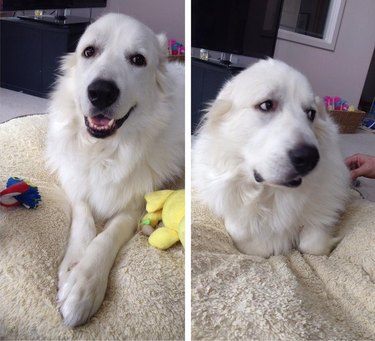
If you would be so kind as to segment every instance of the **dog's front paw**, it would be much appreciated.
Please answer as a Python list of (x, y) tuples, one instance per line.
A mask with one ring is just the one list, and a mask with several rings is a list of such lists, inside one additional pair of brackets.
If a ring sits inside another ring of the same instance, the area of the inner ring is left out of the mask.
[(107, 285), (107, 275), (101, 273), (93, 266), (89, 267), (85, 266), (84, 261), (76, 265), (71, 271), (65, 282), (59, 286), (58, 297), (58, 302), (60, 307), (60, 311), (63, 317), (65, 324), (71, 327), (82, 325), (99, 309), (104, 297)]
[(321, 228), (303, 228), (300, 234), (299, 239), (299, 243), (298, 247), (299, 251), (306, 254), (317, 255), (317, 256), (322, 255), (328, 255), (334, 246), (339, 240), (338, 238), (334, 238), (325, 230)]
[(247, 240), (234, 241), (235, 245), (240, 252), (250, 255), (259, 257), (266, 258), (270, 257), (273, 253), (273, 250), (259, 240), (251, 240), (247, 239)]
[(83, 257), (84, 252), (85, 248), (84, 246), (78, 246), (80, 247), (70, 245), (69, 246), (65, 254), (64, 258), (59, 267), (59, 289), (61, 289), (64, 285), (68, 279), (70, 274)]
[(59, 267), (58, 276), (59, 279), (58, 282), (59, 289), (61, 289), (67, 281), (69, 276), (71, 272), (78, 263), (80, 258), (76, 257), (69, 257), (67, 253)]

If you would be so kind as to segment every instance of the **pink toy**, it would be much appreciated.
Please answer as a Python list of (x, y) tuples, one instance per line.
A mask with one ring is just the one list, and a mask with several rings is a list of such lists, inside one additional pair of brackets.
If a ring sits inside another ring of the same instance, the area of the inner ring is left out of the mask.
[(325, 105), (327, 109), (327, 110), (331, 111), (333, 110), (346, 111), (349, 109), (349, 105), (347, 101), (338, 97), (325, 96), (324, 99)]

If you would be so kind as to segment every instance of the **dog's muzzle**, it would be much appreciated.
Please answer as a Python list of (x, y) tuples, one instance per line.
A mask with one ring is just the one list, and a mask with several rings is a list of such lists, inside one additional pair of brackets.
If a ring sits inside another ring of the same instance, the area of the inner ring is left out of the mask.
[[(318, 149), (313, 145), (306, 144), (302, 144), (288, 151), (288, 155), (289, 161), (293, 168), (290, 172), (285, 181), (278, 183), (274, 183), (277, 185), (293, 188), (300, 186), (302, 182), (302, 178), (311, 172), (315, 168), (319, 161), (320, 157)], [(256, 182), (259, 183), (266, 182), (262, 175), (256, 170), (254, 170), (253, 175)]]
[(289, 180), (282, 184), (287, 187), (298, 187), (302, 182), (302, 177), (310, 173), (316, 166), (320, 159), (320, 155), (318, 149), (313, 145), (306, 144), (302, 144), (293, 149), (288, 152), (288, 156), (291, 163), (294, 168), (296, 174)]

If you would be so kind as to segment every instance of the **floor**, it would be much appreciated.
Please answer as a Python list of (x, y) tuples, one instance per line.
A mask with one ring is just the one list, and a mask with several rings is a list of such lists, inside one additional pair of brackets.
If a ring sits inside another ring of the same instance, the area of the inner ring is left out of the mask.
[[(0, 123), (4, 122), (12, 118), (20, 116), (47, 112), (48, 104), (48, 100), (41, 98), (1, 88), (0, 89)], [(344, 134), (340, 135), (342, 152), (345, 157), (349, 156), (355, 153), (362, 153), (375, 155), (375, 134), (358, 130), (358, 133), (352, 134)], [(364, 196), (366, 198), (372, 201), (375, 201), (375, 180), (371, 179), (361, 178), (358, 189)]]
[(46, 113), (48, 105), (48, 100), (41, 98), (10, 90), (0, 87), (0, 123), (7, 121), (15, 117), (33, 114), (38, 113)]

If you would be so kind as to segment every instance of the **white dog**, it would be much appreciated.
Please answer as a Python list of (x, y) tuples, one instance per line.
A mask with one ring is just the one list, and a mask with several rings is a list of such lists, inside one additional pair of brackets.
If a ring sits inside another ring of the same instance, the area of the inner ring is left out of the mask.
[(339, 150), (337, 129), (318, 98), (314, 98), (311, 87), (304, 76), (281, 61), (269, 59), (257, 63), (227, 82), (210, 108), (196, 138), (192, 153), (192, 183), (201, 199), (212, 209), (215, 214), (224, 218), (226, 228), (238, 249), (244, 253), (266, 257), (284, 253), (296, 246), (301, 252), (317, 255), (328, 254), (336, 241), (334, 227), (347, 199), (349, 186), (349, 175)]
[[(85, 323), (98, 309), (104, 297), (109, 273), (120, 247), (132, 237), (142, 212), (145, 193), (159, 188), (183, 175), (184, 159), (184, 67), (166, 62), (167, 44), (165, 35), (156, 36), (149, 28), (132, 18), (119, 14), (107, 14), (89, 26), (80, 40), (75, 53), (69, 55), (63, 60), (62, 72), (52, 96), (48, 134), (47, 155), (50, 167), (57, 172), (60, 181), (71, 202), (72, 210), (71, 233), (65, 256), (60, 266), (58, 297), (61, 312), (67, 325), (75, 326)], [(105, 224), (105, 230), (96, 236), (96, 222)]]

